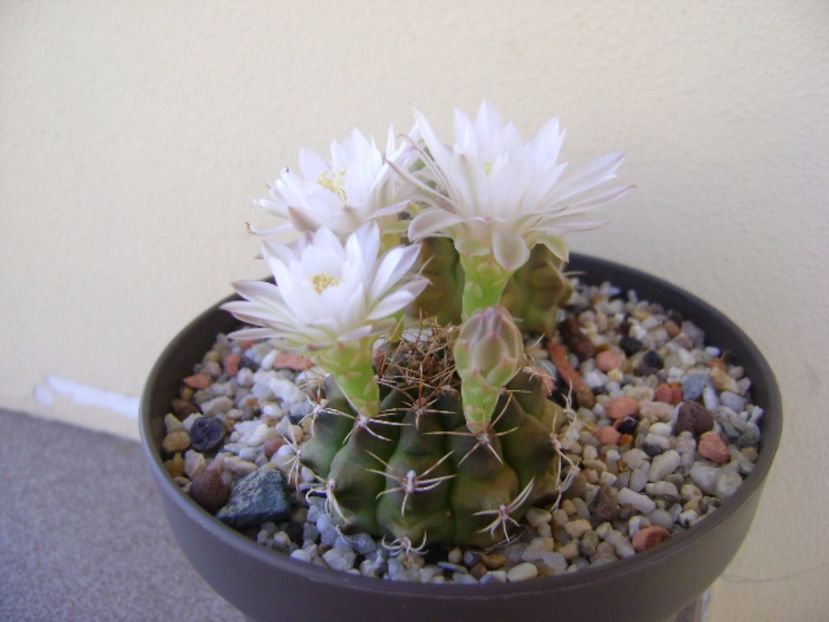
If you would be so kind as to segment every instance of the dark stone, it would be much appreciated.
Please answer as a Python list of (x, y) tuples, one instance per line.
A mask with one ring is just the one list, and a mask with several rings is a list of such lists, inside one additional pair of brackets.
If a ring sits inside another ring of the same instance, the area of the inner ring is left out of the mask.
[(663, 453), (664, 449), (657, 445), (645, 443), (641, 448), (648, 456), (652, 458), (657, 456)]
[(601, 485), (591, 507), (591, 515), (603, 522), (612, 522), (619, 514), (620, 507), (617, 501), (616, 494), (612, 488), (606, 484)]
[(744, 432), (738, 437), (737, 444), (740, 448), (749, 447), (753, 447), (758, 445), (760, 440), (760, 429), (754, 424), (750, 424)]
[(265, 465), (238, 481), (233, 490), (229, 502), (215, 516), (227, 524), (238, 529), (244, 529), (257, 526), (266, 521), (278, 522), (289, 517), (291, 510), (291, 503), (282, 472), (271, 465)]
[(681, 326), (683, 321), (682, 315), (678, 311), (671, 309), (666, 312), (666, 316), (669, 320), (674, 322), (677, 326)]
[(218, 447), (224, 439), (226, 433), (226, 429), (222, 420), (217, 417), (210, 416), (198, 418), (193, 424), (190, 431), (191, 445), (195, 450), (202, 452), (209, 452)]
[(187, 400), (177, 398), (172, 401), (172, 409), (179, 419), (183, 419), (191, 414), (200, 412), (198, 407)]
[(434, 546), (426, 550), (424, 557), (424, 560), (426, 564), (436, 565), (438, 562), (447, 560), (449, 551), (446, 547), (440, 546)]
[(622, 434), (634, 434), (638, 426), (638, 418), (630, 416), (623, 419), (620, 419), (614, 422), (613, 426)]
[(588, 558), (592, 557), (595, 553), (599, 543), (599, 536), (593, 531), (589, 531), (584, 534), (579, 542), (578, 547), (580, 554)]
[(559, 334), (564, 342), (575, 355), (582, 361), (595, 357), (596, 349), (590, 339), (585, 336), (580, 327), (577, 320), (574, 316), (570, 315), (558, 325)]
[(704, 390), (708, 382), (708, 375), (701, 373), (695, 373), (687, 376), (683, 382), (682, 388), (683, 394), (683, 398), (686, 400), (697, 400), (701, 398)]
[(656, 351), (650, 350), (644, 356), (639, 367), (639, 372), (644, 375), (648, 375), (656, 373), (662, 369), (664, 365), (663, 361)]
[(680, 405), (675, 426), (675, 433), (678, 434), (684, 431), (689, 431), (697, 438), (704, 433), (713, 429), (714, 425), (714, 421), (712, 416), (705, 407), (697, 402), (691, 401), (685, 401)]
[(632, 356), (641, 350), (643, 346), (642, 342), (635, 338), (627, 336), (623, 336), (620, 340), (618, 345), (625, 353), (628, 357)]
[(215, 513), (226, 504), (230, 495), (230, 489), (223, 480), (219, 471), (208, 469), (203, 471), (193, 479), (189, 491), (190, 497), (203, 508), (212, 514)]

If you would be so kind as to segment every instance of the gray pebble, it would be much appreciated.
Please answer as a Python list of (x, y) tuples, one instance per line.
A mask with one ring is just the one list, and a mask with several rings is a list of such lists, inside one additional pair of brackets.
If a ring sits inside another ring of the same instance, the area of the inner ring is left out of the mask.
[(227, 505), (222, 508), (216, 515), (222, 521), (238, 529), (245, 529), (269, 521), (279, 522), (290, 517), (291, 506), (283, 474), (277, 469), (267, 466), (258, 469), (239, 480), (234, 487)]
[(687, 375), (682, 385), (683, 399), (691, 401), (696, 400), (702, 397), (705, 387), (708, 382), (708, 377), (707, 373), (694, 373)]
[(725, 391), (720, 394), (720, 401), (722, 405), (737, 413), (739, 413), (745, 410), (747, 403), (746, 399), (734, 393), (727, 391)]

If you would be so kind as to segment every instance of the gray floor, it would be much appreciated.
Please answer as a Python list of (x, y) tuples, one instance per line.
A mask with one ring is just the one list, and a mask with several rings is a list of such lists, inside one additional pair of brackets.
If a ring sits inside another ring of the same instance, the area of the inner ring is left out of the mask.
[(219, 620), (236, 621), (244, 619), (240, 613), (213, 592), (188, 563), (176, 545), (166, 523), (146, 462), (137, 443), (0, 409), (0, 619), (4, 621), (53, 620), (190, 621)]
[[(56, 620), (89, 621), (242, 621), (244, 616), (216, 594), (194, 571), (176, 545), (162, 513), (162, 507), (138, 443), (58, 423), (0, 409), (0, 622)], [(702, 619), (703, 600), (692, 605), (677, 618), (677, 622), (691, 622)]]

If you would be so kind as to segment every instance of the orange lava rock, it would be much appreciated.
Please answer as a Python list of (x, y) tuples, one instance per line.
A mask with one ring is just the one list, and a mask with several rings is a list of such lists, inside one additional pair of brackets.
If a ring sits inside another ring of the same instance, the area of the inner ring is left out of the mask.
[(608, 426), (597, 429), (596, 436), (602, 445), (618, 445), (622, 434), (612, 426)]
[(227, 354), (223, 359), (223, 363), (225, 371), (229, 376), (234, 376), (238, 373), (241, 360), (241, 355), (237, 354)]
[(614, 369), (618, 369), (621, 363), (621, 356), (615, 351), (610, 349), (599, 352), (596, 357), (596, 365), (602, 372), (608, 372)]
[(628, 396), (623, 396), (611, 400), (606, 407), (606, 411), (609, 417), (614, 420), (624, 419), (628, 417), (634, 417), (638, 416), (640, 407), (638, 401)]
[(632, 543), (635, 550), (641, 552), (659, 544), (670, 538), (671, 534), (668, 530), (660, 526), (649, 526), (639, 530), (634, 537)]
[(683, 396), (682, 389), (681, 385), (671, 385), (671, 397), (670, 401), (671, 405), (676, 405), (683, 401)]
[(697, 450), (700, 455), (717, 464), (724, 464), (730, 460), (730, 452), (727, 444), (717, 432), (707, 432), (700, 437)]
[(212, 383), (209, 377), (205, 374), (201, 373), (198, 373), (187, 377), (183, 379), (184, 384), (191, 388), (196, 389), (204, 389), (210, 386)]
[(285, 439), (277, 437), (275, 438), (271, 438), (265, 441), (264, 446), (264, 452), (265, 456), (269, 459), (274, 455), (281, 446), (285, 444)]
[(561, 343), (550, 340), (547, 345), (548, 352), (552, 361), (558, 370), (565, 385), (572, 386), (573, 390), (577, 392), (585, 388), (589, 389), (579, 372), (572, 367), (567, 359), (567, 350)]
[(665, 383), (660, 383), (656, 388), (654, 394), (654, 400), (658, 402), (666, 403), (670, 404), (672, 400), (672, 390), (671, 386)]
[(297, 353), (286, 353), (280, 352), (276, 357), (273, 366), (282, 369), (286, 368), (298, 371), (303, 371), (313, 367), (313, 363), (309, 358)]

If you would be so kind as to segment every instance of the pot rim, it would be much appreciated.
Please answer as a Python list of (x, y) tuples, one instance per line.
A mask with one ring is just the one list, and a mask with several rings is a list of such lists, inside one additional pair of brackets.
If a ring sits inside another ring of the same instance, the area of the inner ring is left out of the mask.
[(476, 599), (518, 594), (527, 595), (566, 590), (614, 580), (635, 571), (644, 571), (687, 548), (719, 527), (764, 482), (779, 444), (782, 431), (782, 401), (776, 380), (765, 358), (759, 349), (735, 323), (707, 302), (668, 281), (637, 269), (596, 257), (573, 253), (569, 265), (577, 265), (587, 260), (614, 285), (614, 275), (624, 271), (629, 281), (649, 281), (651, 286), (666, 292), (666, 297), (684, 298), (706, 316), (711, 316), (743, 345), (748, 358), (752, 359), (758, 375), (766, 380), (764, 387), (768, 399), (764, 411), (760, 452), (754, 468), (734, 495), (724, 500), (722, 505), (699, 523), (651, 549), (611, 563), (581, 569), (576, 572), (512, 583), (466, 584), (428, 584), (404, 581), (390, 581), (342, 572), (291, 558), (288, 554), (269, 550), (218, 520), (181, 492), (165, 469), (159, 448), (151, 446), (150, 409), (154, 387), (158, 384), (163, 363), (176, 350), (195, 327), (218, 310), (219, 305), (238, 297), (230, 295), (203, 312), (181, 329), (165, 348), (152, 367), (141, 395), (139, 423), (142, 445), (155, 478), (168, 498), (193, 521), (227, 546), (281, 571), (297, 574), (316, 583), (345, 585), (357, 591), (434, 599), (462, 597)]

